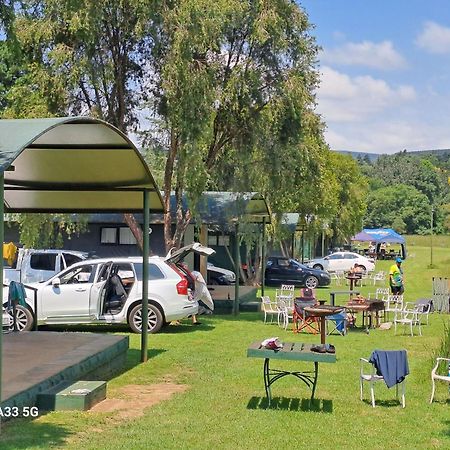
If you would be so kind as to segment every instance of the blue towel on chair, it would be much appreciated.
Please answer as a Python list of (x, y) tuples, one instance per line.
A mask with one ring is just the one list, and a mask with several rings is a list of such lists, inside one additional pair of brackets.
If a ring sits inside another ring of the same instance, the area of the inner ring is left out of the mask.
[(390, 388), (397, 384), (402, 382), (409, 373), (409, 369), (406, 350), (389, 351), (379, 350), (374, 350), (370, 356), (369, 360), (375, 367), (378, 375), (382, 376), (388, 388)]

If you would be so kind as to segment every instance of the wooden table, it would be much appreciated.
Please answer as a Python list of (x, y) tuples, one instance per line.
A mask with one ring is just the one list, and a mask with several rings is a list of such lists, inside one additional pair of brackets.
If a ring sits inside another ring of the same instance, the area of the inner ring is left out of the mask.
[[(318, 376), (318, 362), (331, 363), (336, 363), (336, 353), (319, 353), (311, 351), (311, 347), (315, 344), (291, 343), (292, 342), (283, 343), (283, 348), (279, 350), (273, 350), (262, 348), (260, 342), (254, 342), (247, 350), (247, 357), (264, 358), (263, 375), (266, 395), (270, 406), (271, 398), (271, 385), (276, 381), (288, 375), (292, 375), (305, 383), (312, 390), (311, 395), (311, 400), (313, 400), (317, 384)], [(310, 362), (314, 362), (314, 371), (286, 371), (275, 369), (270, 369), (270, 359), (283, 360), (289, 360)]]
[(338, 307), (334, 306), (328, 306), (321, 303), (319, 306), (305, 307), (304, 310), (308, 315), (310, 317), (316, 317), (320, 318), (321, 344), (325, 345), (326, 335), (326, 316), (333, 315), (342, 312), (343, 308)]
[[(373, 313), (377, 313), (379, 311), (384, 310), (384, 302), (381, 300), (371, 300), (367, 299), (363, 302), (348, 302), (345, 308), (348, 312), (352, 313), (363, 312), (363, 326), (365, 326), (365, 316), (368, 320), (367, 328), (372, 328), (374, 322), (372, 317)], [(378, 328), (379, 322), (378, 315), (377, 314), (375, 317), (375, 323)]]
[(350, 283), (350, 290), (353, 291), (354, 287), (355, 285), (356, 287), (356, 282), (361, 280), (362, 278), (362, 276), (354, 275), (348, 275), (345, 277)]

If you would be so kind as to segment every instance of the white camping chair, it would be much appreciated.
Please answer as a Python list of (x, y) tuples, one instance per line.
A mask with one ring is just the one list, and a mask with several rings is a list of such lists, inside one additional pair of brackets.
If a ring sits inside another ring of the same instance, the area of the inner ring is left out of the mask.
[[(441, 357), (437, 357), (436, 360), (436, 364), (431, 373), (432, 387), (432, 391), (431, 396), (430, 403), (432, 403), (434, 398), (435, 392), (435, 382), (436, 380), (440, 381), (444, 381), (450, 385), (450, 359)], [(444, 372), (449, 375), (441, 375), (437, 373), (440, 367), (442, 371), (442, 363), (445, 363), (445, 367)]]
[[(374, 385), (376, 382), (385, 381), (383, 376), (377, 374), (377, 370), (374, 364), (365, 358), (360, 358), (360, 396), (361, 402), (363, 399), (363, 383), (368, 382), (370, 386), (371, 400), (372, 406), (375, 407)], [(401, 400), (402, 407), (405, 408), (405, 378), (401, 381), (396, 383), (396, 395), (398, 399), (398, 384), (401, 384), (402, 387)], [(406, 360), (406, 351), (395, 351), (398, 352), (404, 352), (404, 357)], [(405, 377), (409, 373), (409, 369), (404, 373)], [(370, 364), (371, 368), (370, 371), (365, 370), (369, 367)], [(383, 351), (377, 350), (372, 353), (379, 352), (385, 352)], [(407, 361), (406, 364), (407, 367)]]
[(413, 326), (417, 326), (419, 331), (419, 335), (422, 336), (421, 325), (421, 315), (416, 307), (411, 303), (406, 303), (404, 308), (396, 310), (394, 313), (394, 334), (398, 333), (397, 332), (397, 324), (403, 324), (404, 327), (409, 326), (411, 336), (414, 336), (413, 330)]
[(267, 317), (270, 316), (271, 320), (270, 321), (271, 324), (273, 321), (273, 316), (277, 316), (277, 320), (279, 324), (280, 320), (280, 311), (277, 307), (277, 306), (276, 302), (272, 302), (269, 296), (261, 296), (261, 306), (262, 310), (264, 313), (264, 323), (268, 322), (267, 321)]

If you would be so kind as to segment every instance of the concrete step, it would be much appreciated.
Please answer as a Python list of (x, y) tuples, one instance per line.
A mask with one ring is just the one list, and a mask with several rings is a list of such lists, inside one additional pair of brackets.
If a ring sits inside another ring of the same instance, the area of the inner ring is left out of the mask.
[(37, 407), (41, 410), (45, 410), (49, 411), (56, 410), (87, 410), (91, 408), (96, 404), (106, 398), (106, 381), (65, 381), (60, 383), (48, 390), (37, 395)]

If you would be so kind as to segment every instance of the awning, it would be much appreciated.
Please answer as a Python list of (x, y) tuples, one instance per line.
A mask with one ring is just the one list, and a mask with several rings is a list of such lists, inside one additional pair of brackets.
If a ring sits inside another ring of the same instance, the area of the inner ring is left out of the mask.
[(380, 228), (378, 229), (364, 229), (359, 233), (351, 238), (352, 241), (370, 241), (378, 243), (383, 242), (390, 243), (394, 243), (405, 244), (405, 239), (400, 235), (392, 229), (388, 228)]
[(142, 212), (142, 190), (149, 190), (149, 204), (151, 212), (164, 212), (163, 204), (160, 193), (145, 161), (132, 142), (121, 132), (109, 124), (100, 120), (83, 117), (63, 118), (0, 120), (0, 171), (4, 172), (5, 181), (5, 212), (84, 212), (99, 211)]

